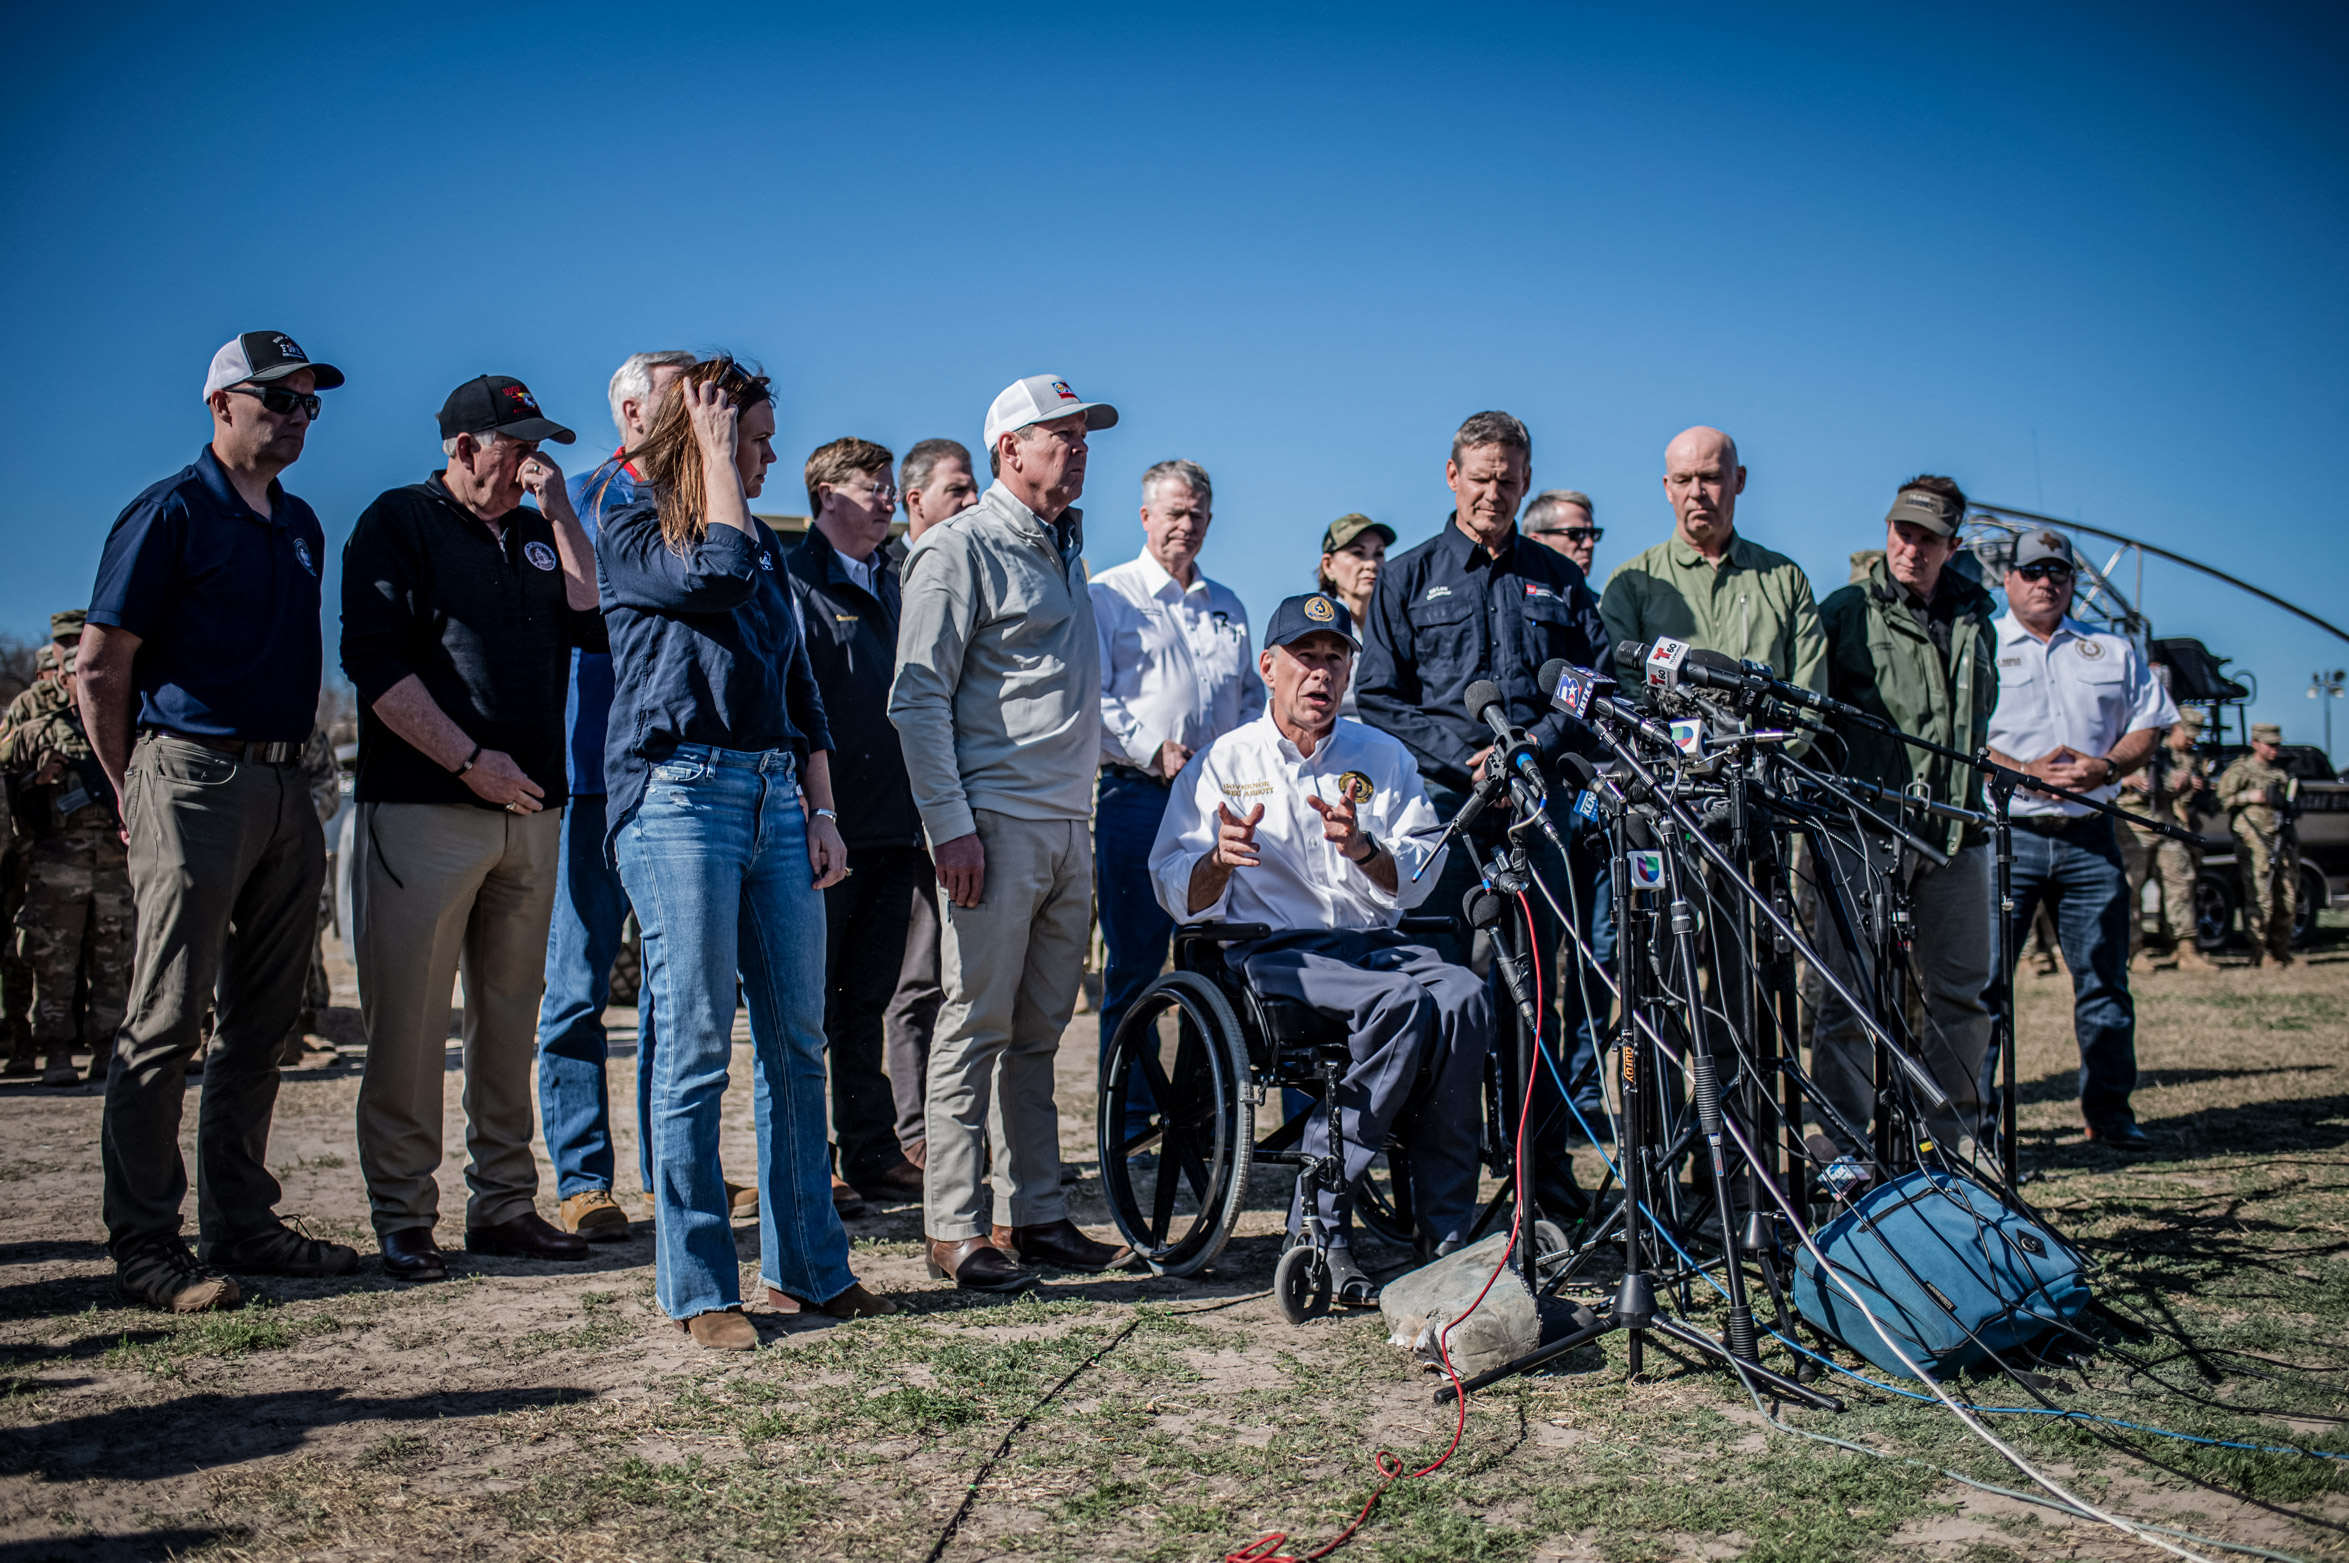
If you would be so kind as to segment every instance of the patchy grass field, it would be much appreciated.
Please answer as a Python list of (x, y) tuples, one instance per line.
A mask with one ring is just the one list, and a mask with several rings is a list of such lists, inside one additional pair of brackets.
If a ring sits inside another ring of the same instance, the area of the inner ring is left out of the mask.
[[(465, 1259), (449, 1284), (397, 1289), (370, 1264), (344, 1283), (268, 1283), (242, 1313), (176, 1321), (113, 1306), (97, 1217), (97, 1097), (10, 1085), (0, 1101), (0, 1563), (52, 1558), (928, 1559), (959, 1513), (942, 1556), (1216, 1560), (1276, 1529), (1298, 1555), (1334, 1536), (1375, 1488), (1381, 1448), (1416, 1470), (1443, 1450), (1455, 1425), (1364, 1314), (1288, 1328), (1265, 1298), (1286, 1191), (1268, 1184), (1216, 1274), (1197, 1280), (1056, 1280), (1030, 1301), (979, 1304), (923, 1277), (910, 1208), (855, 1221), (860, 1275), (915, 1305), (911, 1317), (835, 1326), (764, 1315), (765, 1349), (741, 1359), (692, 1352), (653, 1308), (648, 1238), (600, 1248), (583, 1267)], [(2291, 972), (2142, 975), (2140, 1116), (2163, 1142), (2157, 1157), (2125, 1164), (2085, 1145), (2073, 1114), (2067, 982), (2022, 978), (2025, 1154), (2037, 1200), (2102, 1261), (2104, 1294), (2180, 1330), (2194, 1345), (2137, 1341), (2143, 1372), (2107, 1354), (2051, 1373), (2045, 1394), (2066, 1407), (2235, 1443), (2349, 1447), (2349, 960), (2337, 947)], [(1458, 1454), (1433, 1478), (1396, 1484), (1343, 1556), (1365, 1559), (2132, 1558), (2162, 1555), (2110, 1531), (1949, 1479), (2028, 1485), (1944, 1412), (1850, 1383), (1848, 1414), (1785, 1411), (1786, 1422), (1914, 1461), (1875, 1460), (1770, 1428), (1730, 1379), (1651, 1350), (1643, 1379), (1628, 1380), (1618, 1338), (1476, 1398)], [(2108, 1426), (2006, 1415), (1996, 1430), (2084, 1496), (2137, 1518), (2302, 1558), (2349, 1558), (2349, 1463), (2176, 1441)], [(356, 1075), (347, 1063), (289, 1078), (273, 1142), (291, 1213), (368, 1245), (351, 1128)], [(1071, 1159), (1089, 1166), (1091, 1020), (1081, 1017), (1065, 1050), (1064, 1136)], [(747, 1168), (747, 1092), (736, 1091), (728, 1164)], [(444, 1238), (457, 1238), (462, 1177), (451, 1174)], [(755, 1281), (755, 1226), (741, 1228), (746, 1286)], [(2016, 1404), (2013, 1386), (1981, 1383), (1988, 1404)], [(614, 1100), (626, 1100), (626, 1055), (614, 1060)], [(1089, 1179), (1081, 1219), (1104, 1221)]]

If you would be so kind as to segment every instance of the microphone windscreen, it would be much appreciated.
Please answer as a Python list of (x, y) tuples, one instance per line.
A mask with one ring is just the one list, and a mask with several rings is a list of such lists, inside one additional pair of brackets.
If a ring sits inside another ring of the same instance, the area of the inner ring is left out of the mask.
[(1615, 657), (1618, 663), (1636, 668), (1646, 661), (1650, 646), (1631, 639), (1625, 639), (1618, 642), (1615, 651)]
[(1597, 777), (1597, 768), (1589, 758), (1578, 753), (1566, 752), (1556, 756), (1556, 766), (1561, 780), (1572, 790), (1579, 791), (1590, 786)]
[(1503, 704), (1502, 692), (1497, 684), (1489, 680), (1478, 680), (1467, 687), (1464, 698), (1468, 713), (1471, 717), (1480, 719), (1486, 708)]
[(1554, 693), (1571, 665), (1565, 658), (1551, 658), (1542, 665), (1537, 676), (1538, 688), (1545, 697)]
[(1685, 665), (1699, 665), (1724, 670), (1733, 674), (1743, 674), (1740, 663), (1723, 653), (1707, 648), (1692, 648), (1685, 659)]

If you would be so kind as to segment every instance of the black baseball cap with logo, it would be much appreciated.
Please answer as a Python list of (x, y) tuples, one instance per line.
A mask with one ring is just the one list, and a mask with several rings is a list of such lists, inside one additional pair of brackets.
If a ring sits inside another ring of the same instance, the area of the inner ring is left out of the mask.
[(515, 378), (483, 374), (452, 391), (438, 415), (441, 437), (494, 432), (515, 440), (573, 443), (576, 437), (573, 431), (547, 419), (527, 387)]
[(203, 394), (207, 402), (214, 393), (240, 384), (269, 383), (305, 369), (313, 372), (316, 391), (339, 388), (346, 382), (343, 373), (332, 365), (312, 361), (294, 340), (282, 332), (258, 331), (239, 334), (217, 350), (209, 366)]
[(1289, 598), (1277, 607), (1268, 625), (1263, 643), (1268, 648), (1286, 646), (1315, 633), (1333, 633), (1355, 643), (1350, 612), (1343, 602), (1327, 594), (1313, 593)]

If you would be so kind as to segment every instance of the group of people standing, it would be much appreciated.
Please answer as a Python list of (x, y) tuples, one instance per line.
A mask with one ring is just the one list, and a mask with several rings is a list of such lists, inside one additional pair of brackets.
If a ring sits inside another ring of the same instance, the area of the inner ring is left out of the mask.
[[(921, 1202), (931, 1271), (969, 1290), (1017, 1291), (1042, 1267), (1100, 1273), (1132, 1258), (1070, 1220), (1052, 1068), (1077, 1000), (1096, 903), (1107, 955), (1101, 1045), (1165, 961), (1172, 929), (1259, 857), (1249, 824), (1168, 868), (1176, 786), (1218, 742), (1261, 725), (1267, 765), (1321, 741), (1340, 702), (1385, 744), (1317, 808), (1329, 882), (1391, 914), (1397, 860), (1353, 805), (1398, 785), (1449, 816), (1492, 760), (1492, 732), (1463, 705), (1470, 684), (1495, 681), (1512, 722), (1552, 750), (1574, 740), (1535, 674), (1551, 658), (1605, 667), (1616, 643), (1671, 635), (1746, 659), (1962, 748), (1988, 741), (2051, 782), (2112, 791), (2176, 714), (2132, 648), (2069, 619), (2069, 547), (2041, 533), (2017, 554), (2005, 618), (1950, 563), (1966, 500), (1949, 479), (1920, 476), (1895, 496), (1884, 564), (1819, 607), (1800, 568), (1735, 530), (1746, 473), (1729, 435), (1696, 427), (1665, 451), (1674, 534), (1590, 586), (1599, 526), (1579, 491), (1532, 492), (1532, 436), (1508, 413), (1479, 412), (1456, 431), (1444, 472), (1456, 506), (1435, 537), (1395, 556), (1396, 530), (1357, 512), (1328, 526), (1314, 595), (1289, 602), (1259, 650), (1238, 597), (1200, 572), (1215, 491), (1195, 462), (1161, 461), (1142, 478), (1143, 555), (1087, 579), (1081, 509), (1090, 441), (1119, 415), (1046, 374), (1006, 386), (982, 421), (987, 481), (959, 442), (831, 441), (804, 463), (811, 528), (794, 547), (751, 513), (776, 458), (770, 384), (733, 358), (636, 353), (608, 389), (618, 446), (569, 478), (546, 448), (575, 442), (518, 379), (486, 374), (455, 389), (438, 412), (444, 466), (370, 504), (343, 549), (341, 661), (360, 702), (350, 930), (368, 1043), (356, 1127), (382, 1266), (395, 1279), (437, 1280), (443, 1072), (452, 983), (462, 973), (468, 1250), (567, 1260), (632, 1228), (619, 1194), (602, 1009), (627, 918), (642, 934), (635, 1135), (662, 1310), (707, 1348), (748, 1348), (731, 1221), (756, 1211), (767, 1301), (848, 1318), (897, 1311), (853, 1275), (843, 1218), (862, 1198)], [(72, 850), (121, 853), (137, 944), (105, 1092), (105, 1225), (125, 1299), (183, 1312), (235, 1304), (238, 1274), (347, 1274), (361, 1256), (282, 1222), (264, 1156), (282, 1046), (302, 1007), (325, 849), (302, 766), (322, 674), (320, 523), (281, 482), (342, 375), (278, 332), (247, 332), (220, 348), (203, 385), (214, 433), (192, 464), (135, 499), (108, 537), (66, 694), (104, 807)], [(2106, 820), (2029, 799), (2019, 897), (2057, 903), (2079, 989), (2084, 1108), (2092, 1136), (2135, 1148), (2120, 860)], [(1988, 883), (1980, 846), (1953, 829), (1950, 867), (1917, 873), (1928, 1020), (1961, 1111), (1987, 1076)], [(718, 1152), (737, 1008), (747, 1010), (754, 1062), (755, 1184), (729, 1183)], [(1839, 763), (1885, 785), (1977, 799), (1975, 780), (1848, 732)], [(198, 1248), (182, 1239), (181, 1100), (209, 1010), (212, 1039), (198, 1126)], [(1544, 1208), (1576, 1212), (1564, 1100), (1548, 1091), (1533, 1128)], [(1598, 1017), (1567, 1007), (1568, 1092), (1595, 1105)], [(1603, 860), (1575, 851), (1585, 936), (1606, 944)], [(1447, 908), (1477, 878), (1471, 851), (1451, 852), (1428, 896)], [(557, 1220), (538, 1213), (533, 1106), (557, 1174)], [(1850, 1050), (1845, 1017), (1821, 1017), (1822, 1059)], [(1562, 929), (1542, 926), (1540, 958), (1554, 971)]]

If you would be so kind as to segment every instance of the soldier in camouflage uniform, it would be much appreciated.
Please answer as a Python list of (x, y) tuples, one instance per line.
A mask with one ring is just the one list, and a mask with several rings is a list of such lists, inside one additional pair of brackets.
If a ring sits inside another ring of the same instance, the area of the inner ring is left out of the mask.
[[(2162, 930), (2172, 942), (2176, 964), (2182, 969), (2215, 970), (2219, 968), (2197, 949), (2193, 887), (2200, 868), (2200, 848), (2133, 827), (2123, 834), (2124, 853), (2130, 872), (2132, 907), (2141, 906), (2141, 891), (2147, 878), (2159, 875)], [(2152, 759), (2143, 769), (2125, 778), (2115, 805), (2130, 813), (2194, 830), (2193, 806), (2198, 796), (2208, 796), (2208, 762), (2194, 751), (2204, 721), (2197, 711), (2183, 710)]]
[(2252, 730), (2252, 752), (2231, 764), (2217, 781), (2217, 800), (2228, 812), (2236, 843), (2246, 929), (2252, 946), (2252, 963), (2259, 966), (2264, 958), (2283, 968), (2293, 964), (2290, 946), (2297, 899), (2298, 857), (2296, 837), (2290, 827), (2293, 777), (2281, 765), (2281, 729), (2277, 724), (2255, 724)]
[[(0, 1026), (5, 1028), (9, 1057), (6, 1074), (29, 1075), (40, 1067), (30, 1028), (31, 973), (18, 950), (13, 928), (27, 888), (23, 842), (0, 848)], [(79, 641), (86, 617), (83, 610), (73, 609), (51, 614), (52, 644), (42, 648), (36, 662), (36, 680), (13, 699), (0, 719), (0, 740), (14, 727), (53, 712), (67, 703), (57, 673), (59, 655)]]
[(110, 788), (73, 707), (75, 652), (68, 648), (60, 659), (59, 680), (65, 702), (44, 716), (9, 728), (0, 741), (0, 771), (8, 776), (18, 832), (26, 838), (27, 892), (16, 922), (19, 947), (31, 972), (32, 1031), (36, 1049), (45, 1054), (44, 1085), (73, 1085), (81, 1079), (73, 1063), (76, 988), (87, 972), (90, 1034), (105, 1039), (93, 1059), (92, 1076), (103, 1078), (112, 1040), (124, 1019), (133, 949), (133, 914), (126, 855)]

